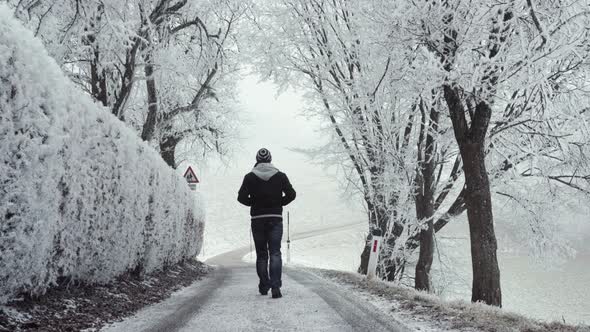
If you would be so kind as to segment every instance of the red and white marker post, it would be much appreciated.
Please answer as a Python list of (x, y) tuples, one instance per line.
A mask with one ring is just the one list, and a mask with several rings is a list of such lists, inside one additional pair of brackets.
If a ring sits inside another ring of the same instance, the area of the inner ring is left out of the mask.
[(374, 278), (376, 274), (376, 270), (382, 237), (380, 236), (373, 236), (371, 242), (371, 247), (369, 260), (368, 265), (367, 274), (367, 278), (370, 279)]

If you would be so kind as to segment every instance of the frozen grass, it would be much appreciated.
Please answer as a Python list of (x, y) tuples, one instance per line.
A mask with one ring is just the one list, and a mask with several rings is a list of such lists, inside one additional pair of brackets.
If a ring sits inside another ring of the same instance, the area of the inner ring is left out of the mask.
[(312, 270), (316, 274), (340, 284), (350, 287), (355, 291), (368, 295), (376, 302), (389, 303), (388, 312), (405, 321), (422, 321), (426, 327), (421, 329), (467, 331), (506, 332), (590, 332), (590, 326), (576, 326), (564, 324), (557, 322), (544, 322), (532, 319), (494, 307), (479, 303), (472, 303), (464, 301), (445, 301), (434, 295), (379, 280), (368, 281), (365, 276), (353, 273), (325, 270)]

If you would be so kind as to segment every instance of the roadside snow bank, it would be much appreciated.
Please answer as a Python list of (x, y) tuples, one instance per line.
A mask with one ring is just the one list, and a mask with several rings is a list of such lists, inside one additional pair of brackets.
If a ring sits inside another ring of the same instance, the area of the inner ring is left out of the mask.
[(204, 215), (199, 198), (195, 198), (182, 178), (164, 163), (157, 152), (141, 141), (134, 132), (104, 109), (98, 106), (67, 79), (39, 41), (13, 17), (8, 7), (0, 4), (0, 304), (21, 291), (40, 294), (62, 277), (89, 282), (105, 282), (127, 271), (136, 269), (146, 272), (195, 256), (201, 248)]
[(533, 319), (495, 307), (479, 303), (473, 303), (462, 301), (444, 301), (437, 296), (417, 291), (413, 289), (378, 280), (367, 280), (365, 276), (355, 273), (316, 269), (309, 269), (310, 272), (343, 286), (372, 302), (385, 313), (396, 319), (400, 319), (403, 323), (416, 330), (425, 331), (444, 331), (467, 332), (479, 331), (486, 332), (590, 332), (590, 326), (580, 325), (576, 326), (554, 322), (546, 322)]

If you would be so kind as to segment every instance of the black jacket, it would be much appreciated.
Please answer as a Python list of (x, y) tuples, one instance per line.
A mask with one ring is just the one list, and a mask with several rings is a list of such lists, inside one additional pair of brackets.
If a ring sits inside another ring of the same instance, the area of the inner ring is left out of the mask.
[(250, 213), (253, 219), (268, 217), (282, 217), (282, 207), (293, 201), (296, 197), (296, 193), (288, 179), (287, 175), (281, 172), (269, 163), (260, 163), (254, 167), (252, 171), (245, 176), (238, 194), (238, 201), (243, 204), (251, 207)]

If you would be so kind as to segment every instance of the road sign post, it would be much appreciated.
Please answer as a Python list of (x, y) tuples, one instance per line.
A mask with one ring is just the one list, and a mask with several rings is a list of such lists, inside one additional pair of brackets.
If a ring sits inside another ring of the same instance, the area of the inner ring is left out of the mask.
[(291, 259), (290, 252), (290, 215), (288, 211), (287, 214), (287, 264), (289, 264)]
[(371, 241), (370, 254), (368, 265), (367, 274), (367, 278), (370, 279), (374, 278), (376, 274), (376, 270), (382, 237), (380, 236), (373, 236)]
[(183, 175), (189, 185), (190, 189), (194, 191), (195, 189), (196, 191), (196, 184), (200, 182), (199, 181), (196, 175), (191, 166), (189, 166)]

